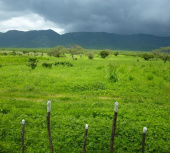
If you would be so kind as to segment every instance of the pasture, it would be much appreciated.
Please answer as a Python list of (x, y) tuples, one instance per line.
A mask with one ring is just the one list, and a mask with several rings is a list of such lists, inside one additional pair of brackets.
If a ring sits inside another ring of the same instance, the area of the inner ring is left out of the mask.
[[(117, 56), (111, 55), (103, 60), (96, 51), (94, 59), (90, 59), (85, 55), (76, 55), (77, 60), (73, 60), (70, 54), (66, 54), (66, 56), (58, 58), (44, 54), (44, 56), (37, 56), (38, 62), (37, 67), (32, 70), (27, 65), (29, 56), (25, 55), (12, 55), (0, 56), (0, 126), (0, 152), (7, 153), (12, 152), (16, 153), (21, 151), (21, 121), (25, 118), (25, 152), (29, 152), (44, 153), (49, 152), (49, 148), (46, 121), (46, 105), (48, 100), (51, 100), (52, 105), (51, 112), (51, 127), (54, 152), (71, 153), (75, 153), (82, 152), (85, 126), (85, 123), (89, 125), (87, 140), (87, 153), (108, 153), (110, 148), (110, 140), (114, 110), (114, 102), (119, 101), (119, 106), (115, 142), (114, 149), (116, 153), (133, 153), (141, 152), (142, 136), (142, 129), (146, 126), (148, 130), (146, 136), (146, 147), (145, 149), (147, 153), (165, 153), (170, 152), (170, 66), (170, 62), (164, 63), (160, 60), (147, 61), (137, 56), (129, 56), (122, 54)], [(54, 66), (55, 62), (69, 62), (74, 66), (60, 65)], [(42, 66), (44, 62), (53, 64), (51, 68), (47, 68)]]

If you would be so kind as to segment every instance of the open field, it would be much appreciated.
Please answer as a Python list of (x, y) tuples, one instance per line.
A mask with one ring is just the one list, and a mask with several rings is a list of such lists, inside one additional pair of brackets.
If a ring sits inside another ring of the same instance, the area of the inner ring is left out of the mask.
[[(160, 60), (146, 61), (140, 57), (120, 55), (117, 56), (111, 55), (105, 59), (101, 59), (96, 53), (94, 59), (90, 60), (87, 56), (83, 55), (82, 56), (76, 55), (78, 60), (73, 60), (69, 54), (64, 57), (57, 58), (55, 57), (50, 57), (45, 54), (44, 56), (37, 56), (39, 62), (36, 68), (32, 70), (26, 65), (29, 58), (27, 55), (23, 56), (15, 56), (9, 55), (0, 57), (0, 85), (0, 152), (6, 153), (17, 152), (21, 152), (21, 120), (26, 119), (25, 130), (25, 152), (29, 152), (44, 153), (49, 152), (49, 148), (46, 124), (46, 104), (49, 99), (52, 103), (51, 118), (51, 126), (54, 149), (55, 152), (70, 153), (75, 153), (82, 152), (85, 124), (89, 124), (89, 128), (87, 140), (87, 153), (109, 153), (110, 139), (114, 109), (114, 102), (119, 101), (119, 107), (115, 143), (115, 153), (132, 153), (141, 152), (142, 134), (143, 127), (146, 126), (148, 129), (146, 136), (146, 147), (145, 149), (147, 153), (170, 153), (170, 62), (164, 63)], [(59, 65), (55, 67), (54, 62), (64, 62), (66, 61), (72, 63), (72, 67)], [(44, 62), (53, 64), (52, 68), (41, 67)]]

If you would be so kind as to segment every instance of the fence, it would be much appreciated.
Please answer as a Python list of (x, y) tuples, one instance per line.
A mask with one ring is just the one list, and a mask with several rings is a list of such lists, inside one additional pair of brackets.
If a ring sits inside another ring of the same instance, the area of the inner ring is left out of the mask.
[[(46, 124), (44, 119), (43, 121), (42, 119), (42, 123), (37, 123), (40, 124), (42, 128), (46, 127), (47, 128), (47, 132), (39, 130), (31, 130), (31, 123), (27, 123), (27, 119), (23, 119), (22, 122), (22, 131), (18, 129), (9, 129), (9, 131), (11, 131), (11, 137), (15, 139), (17, 140), (20, 139), (21, 145), (21, 146), (18, 145), (14, 146), (20, 150), (21, 148), (22, 153), (24, 153), (26, 148), (27, 152), (28, 152), (27, 146), (30, 144), (31, 145), (31, 141), (42, 141), (41, 145), (37, 147), (31, 146), (31, 147), (35, 149), (38, 153), (39, 152), (37, 149), (43, 150), (44, 146), (44, 142), (48, 143), (49, 145), (49, 150), (51, 153), (56, 152), (84, 152), (82, 153), (89, 152), (108, 152), (113, 153), (114, 151), (114, 141), (116, 130), (116, 123), (118, 112), (118, 104), (116, 101), (115, 106), (115, 107), (113, 119), (113, 123), (112, 127), (113, 128), (109, 127), (105, 130), (109, 130), (113, 129), (110, 132), (111, 135), (101, 134), (88, 133), (88, 129), (92, 130), (94, 129), (97, 131), (102, 129), (99, 127), (89, 127), (86, 123), (84, 134), (82, 132), (79, 134), (69, 133), (69, 135), (65, 132), (63, 131), (66, 129), (61, 130), (57, 130), (61, 135), (61, 133), (66, 136), (65, 137), (64, 139), (69, 139), (70, 135), (72, 138), (76, 137), (83, 138), (81, 139), (82, 141), (84, 137), (84, 141), (73, 142), (69, 142), (69, 144), (75, 146), (75, 144), (76, 144), (80, 147), (76, 150), (76, 148), (73, 149), (69, 147), (66, 147), (68, 144), (64, 145), (66, 146), (62, 148), (57, 148), (58, 143), (65, 143), (64, 140), (59, 141), (55, 141), (55, 139), (53, 133), (54, 128), (51, 128), (50, 124), (50, 120), (54, 119), (50, 117), (51, 109), (51, 104), (50, 100), (47, 104), (47, 109)], [(102, 148), (102, 150), (99, 146), (98, 149), (92, 149), (92, 147), (88, 148), (87, 147), (91, 145), (90, 141), (92, 140), (92, 137), (96, 139), (96, 141), (95, 145), (101, 145), (103, 144), (98, 144), (98, 139), (100, 139), (100, 137), (104, 138), (108, 140), (110, 139), (110, 146), (109, 148), (109, 144), (105, 147)], [(141, 149), (141, 153), (145, 151), (145, 143), (146, 127), (144, 127), (143, 131), (143, 135), (141, 139), (142, 143)], [(39, 139), (37, 135), (37, 137), (32, 137), (33, 135), (39, 133), (40, 133), (44, 135), (44, 139)], [(19, 137), (14, 138), (13, 134), (12, 136), (13, 131), (15, 134), (16, 130), (17, 132), (21, 131), (21, 136)], [(27, 133), (31, 133), (31, 135), (30, 136), (26, 135), (25, 134), (25, 130)], [(27, 145), (23, 143), (27, 140)], [(46, 136), (48, 132), (48, 138), (47, 140)], [(27, 129), (28, 124), (29, 125), (29, 129)], [(39, 116), (35, 116), (36, 119)], [(12, 121), (11, 124), (13, 124)], [(76, 130), (76, 128), (73, 129)], [(45, 148), (44, 151), (45, 153)]]

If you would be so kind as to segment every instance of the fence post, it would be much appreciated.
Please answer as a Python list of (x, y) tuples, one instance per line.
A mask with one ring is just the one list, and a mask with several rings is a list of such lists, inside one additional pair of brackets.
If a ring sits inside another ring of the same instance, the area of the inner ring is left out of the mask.
[(51, 134), (50, 123), (50, 117), (51, 105), (51, 101), (48, 101), (47, 104), (47, 117), (46, 115), (47, 119), (47, 127), (48, 133), (49, 143), (50, 149), (50, 153), (53, 153), (53, 149), (52, 140)]
[(88, 124), (86, 124), (85, 129), (84, 141), (83, 146), (83, 153), (87, 152), (86, 151), (86, 144), (87, 138), (88, 128)]
[(116, 123), (118, 110), (118, 102), (117, 101), (115, 102), (114, 113), (113, 121), (112, 130), (110, 144), (110, 153), (113, 153), (114, 139), (116, 127)]
[(146, 152), (145, 151), (145, 139), (147, 128), (145, 127), (143, 128), (143, 132), (142, 145), (142, 153)]
[(24, 141), (25, 127), (25, 120), (23, 118), (22, 123), (22, 127), (21, 140), (22, 153), (24, 153)]

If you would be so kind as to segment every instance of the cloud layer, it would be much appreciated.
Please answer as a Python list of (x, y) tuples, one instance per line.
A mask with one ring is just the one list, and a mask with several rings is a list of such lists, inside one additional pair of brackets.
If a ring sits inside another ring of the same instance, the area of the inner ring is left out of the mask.
[(25, 30), (42, 29), (48, 29), (50, 28), (60, 33), (71, 32), (85, 31), (92, 32), (107, 32), (121, 34), (134, 34), (141, 33), (157, 35), (164, 36), (170, 36), (170, 0), (141, 0), (143, 1), (135, 0), (105, 0), (107, 1), (99, 0), (35, 0), (0, 0), (0, 31), (5, 31), (11, 29)]

